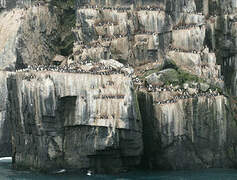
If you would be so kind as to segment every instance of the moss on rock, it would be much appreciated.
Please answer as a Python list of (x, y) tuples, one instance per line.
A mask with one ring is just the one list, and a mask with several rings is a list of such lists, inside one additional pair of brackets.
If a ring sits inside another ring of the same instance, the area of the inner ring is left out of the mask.
[(171, 68), (170, 68), (159, 71), (161, 70), (159, 69), (155, 69), (148, 71), (143, 75), (146, 79), (146, 80), (149, 84), (153, 84), (152, 81), (155, 83), (159, 81), (160, 82), (164, 82), (162, 83), (168, 85), (170, 84), (177, 85), (181, 85), (184, 83), (191, 82), (204, 83), (205, 81), (201, 78), (195, 75), (181, 69), (176, 70)]
[(59, 21), (60, 19), (60, 25), (59, 30), (61, 33), (61, 37), (58, 41), (57, 43), (59, 48), (60, 53), (65, 56), (66, 56), (70, 55), (73, 51), (73, 44), (75, 39), (72, 30), (72, 28), (75, 27), (76, 19), (75, 8), (76, 10), (76, 1), (74, 0), (62, 1), (64, 0), (53, 0), (52, 2), (51, 0), (51, 5), (56, 6), (61, 11), (58, 11)]
[(174, 69), (168, 68), (170, 69), (166, 69), (159, 72), (158, 74), (160, 74), (160, 80), (164, 82), (165, 84), (178, 83), (179, 83), (179, 76), (178, 72)]
[(179, 83), (182, 84), (186, 82), (191, 82), (189, 81), (198, 82), (204, 82), (204, 80), (199, 77), (195, 75), (180, 69), (178, 69), (179, 77)]

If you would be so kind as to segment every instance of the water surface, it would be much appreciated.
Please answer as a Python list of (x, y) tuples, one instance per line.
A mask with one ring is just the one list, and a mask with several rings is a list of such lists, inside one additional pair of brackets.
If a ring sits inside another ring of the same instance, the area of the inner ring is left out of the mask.
[(194, 171), (163, 171), (159, 172), (143, 171), (139, 171), (133, 172), (117, 175), (94, 175), (90, 176), (74, 174), (66, 174), (68, 173), (60, 174), (43, 174), (27, 171), (18, 171), (12, 170), (10, 160), (0, 160), (0, 180), (65, 180), (63, 179), (70, 180), (81, 180), (79, 179), (86, 180), (111, 180), (109, 179), (116, 180), (130, 180), (134, 179), (143, 180), (237, 180), (237, 170), (229, 169), (210, 169)]

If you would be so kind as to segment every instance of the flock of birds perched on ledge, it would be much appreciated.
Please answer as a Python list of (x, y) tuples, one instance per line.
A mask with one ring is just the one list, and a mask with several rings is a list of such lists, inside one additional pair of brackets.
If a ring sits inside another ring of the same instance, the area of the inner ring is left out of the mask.
[[(178, 100), (183, 99), (188, 99), (202, 97), (209, 97), (207, 98), (219, 96), (221, 95), (217, 89), (214, 90), (210, 89), (205, 92), (203, 92), (200, 90), (192, 94), (190, 94), (186, 89), (178, 88), (174, 88), (171, 83), (171, 85), (165, 87), (153, 86), (150, 84), (149, 84), (146, 86), (145, 87), (148, 92), (158, 92), (160, 93), (168, 91), (167, 92), (175, 93), (175, 94), (172, 98), (164, 100), (157, 101), (156, 99), (154, 102), (156, 104), (163, 104), (176, 103)], [(141, 88), (140, 86), (139, 88)]]
[[(175, 103), (180, 99), (186, 99), (202, 97), (203, 96), (208, 97), (212, 97), (219, 96), (220, 94), (217, 90), (213, 90), (209, 89), (208, 91), (204, 92), (200, 91), (202, 90), (197, 90), (197, 92), (190, 94), (186, 89), (180, 88), (175, 88), (172, 84), (167, 86), (157, 86), (149, 84), (145, 85), (145, 82), (140, 80), (139, 78), (132, 75), (135, 75), (133, 74), (129, 75), (122, 71), (121, 72), (121, 67), (119, 71), (115, 69), (110, 66), (105, 66), (105, 65), (101, 63), (88, 61), (84, 61), (76, 64), (75, 63), (68, 66), (64, 65), (66, 66), (48, 65), (50, 66), (42, 65), (30, 65), (26, 68), (17, 70), (16, 72), (29, 72), (33, 71), (37, 72), (42, 71), (47, 71), (73, 73), (87, 73), (97, 75), (103, 75), (120, 74), (127, 75), (130, 77), (133, 76), (133, 77), (132, 80), (137, 90), (144, 88), (148, 92), (157, 92), (161, 93), (167, 91), (168, 93), (168, 91), (175, 94), (171, 99), (169, 99), (158, 101), (154, 101), (155, 104), (160, 104), (160, 105), (164, 104)], [(24, 77), (25, 80), (29, 81), (36, 78), (36, 75), (32, 74), (26, 74)], [(94, 66), (89, 70), (83, 70), (83, 69), (79, 67), (84, 65), (85, 66)], [(115, 97), (109, 97), (103, 96), (105, 97), (93, 97), (96, 99), (100, 99), (115, 98)], [(125, 68), (129, 67), (129, 65), (128, 64)], [(116, 96), (116, 98), (121, 98), (123, 97), (118, 97)]]
[[(128, 75), (123, 71), (120, 70), (122, 69), (114, 69), (111, 67), (100, 64), (84, 61), (86, 62), (81, 62), (80, 66), (81, 65), (86, 65), (90, 64), (96, 67), (86, 70), (82, 68), (77, 64), (64, 65), (64, 66), (51, 65), (45, 66), (47, 65), (31, 65), (26, 68), (17, 70), (18, 72), (39, 71), (52, 71), (56, 72), (75, 73), (85, 73), (98, 75), (102, 75), (121, 74)], [(209, 92), (193, 94), (192, 95), (186, 92), (182, 92), (182, 94), (176, 96), (172, 99), (162, 101), (158, 101), (155, 103), (160, 104), (164, 104), (177, 102), (178, 99), (195, 98), (195, 97), (204, 96), (212, 97), (213, 96), (217, 96), (220, 94), (216, 91), (212, 92)], [(128, 11), (133, 9), (130, 7), (102, 7), (87, 5), (89, 6), (83, 6), (82, 8), (86, 9), (90, 8), (91, 9), (113, 10), (122, 11)], [(206, 24), (184, 24), (182, 25), (175, 26), (174, 25), (173, 30), (187, 29), (204, 26)], [(148, 6), (144, 7), (140, 7), (135, 9), (136, 10), (155, 11), (164, 11), (166, 10), (160, 8), (160, 7), (151, 6)], [(169, 89), (157, 87), (154, 87), (150, 85), (146, 87), (148, 92), (165, 91), (173, 91), (173, 89)], [(106, 41), (110, 41), (114, 39), (126, 37), (127, 35), (128, 34), (120, 35), (117, 34), (112, 37), (99, 37), (99, 39), (102, 39)], [(77, 42), (78, 44), (84, 46), (81, 48), (85, 48), (87, 49), (96, 47), (100, 44), (98, 42), (93, 44), (94, 45), (86, 45), (82, 43), (84, 42)], [(161, 34), (161, 33), (157, 32), (142, 30), (140, 33), (152, 35), (156, 35)], [(179, 52), (188, 52), (181, 49), (175, 48), (170, 45), (167, 49), (172, 50)], [(115, 25), (111, 22), (108, 22), (104, 23), (100, 22), (102, 23), (98, 23), (98, 26), (111, 25)], [(202, 51), (198, 51), (194, 50), (191, 52), (197, 54), (202, 53)], [(25, 77), (28, 79), (34, 78), (33, 76), (31, 77)], [(203, 15), (202, 13), (198, 13), (199, 15)], [(162, 32), (162, 33), (166, 33), (167, 32)]]
[[(84, 5), (79, 7), (81, 9), (93, 9), (100, 10), (98, 9), (105, 10), (112, 10), (116, 11), (115, 10), (119, 12), (124, 12), (132, 10), (141, 11), (159, 11), (157, 12), (163, 11), (168, 12), (170, 13), (174, 11), (169, 11), (167, 10), (163, 7), (151, 5), (135, 7), (133, 6), (134, 7), (129, 6), (125, 7), (109, 6), (101, 6), (103, 7), (96, 5)], [(195, 12), (184, 7), (184, 9), (186, 9), (186, 13), (195, 13)], [(200, 15), (203, 15), (202, 11), (201, 13), (197, 13)]]
[[(28, 65), (28, 67), (26, 68), (16, 70), (16, 72), (28, 72), (33, 71), (37, 72), (42, 71), (50, 71), (54, 72), (71, 73), (80, 73), (98, 75), (105, 75), (120, 74), (129, 75), (125, 73), (127, 72), (121, 69), (117, 70), (116, 69), (111, 67), (112, 66), (106, 66), (103, 64), (98, 62), (86, 61), (82, 61), (78, 63), (72, 63), (69, 65), (57, 66), (59, 65)], [(92, 67), (91, 68), (87, 70), (82, 67), (84, 65), (90, 67)], [(125, 68), (130, 66), (126, 64)]]
[[(164, 8), (165, 7), (151, 5), (135, 7), (133, 6), (120, 7), (116, 6), (107, 6), (89, 5), (83, 5), (78, 7), (80, 8), (78, 9), (85, 9), (102, 10), (108, 10), (121, 12), (125, 12), (133, 10), (136, 11), (152, 11), (165, 12), (170, 14), (174, 12), (175, 11), (170, 11)], [(178, 10), (180, 11), (177, 12), (184, 13), (193, 14), (197, 14), (201, 16), (204, 16), (204, 13), (202, 12), (197, 12), (189, 9), (184, 6), (183, 11)], [(222, 14), (217, 12), (214, 14), (206, 15), (207, 18), (214, 18), (218, 16), (222, 15)], [(231, 14), (229, 10), (225, 9), (224, 8), (223, 14), (227, 14)]]
[[(81, 49), (85, 49), (98, 48), (103, 47), (105, 46), (100, 43), (105, 42), (109, 42), (114, 40), (120, 38), (128, 37), (128, 34), (115, 34), (113, 35), (108, 35), (98, 36), (98, 39), (96, 40), (92, 40), (89, 44), (85, 44), (83, 41), (79, 40), (74, 43), (75, 46), (80, 46)], [(146, 31), (145, 30), (138, 32), (141, 34), (146, 34), (156, 36), (160, 34), (161, 33), (150, 31)], [(193, 25), (183, 25), (179, 27), (180, 26), (175, 27), (175, 29), (190, 28), (194, 27), (198, 27), (201, 25), (197, 25), (191, 24)], [(173, 47), (171, 43), (168, 47), (169, 50), (173, 50), (177, 52), (189, 52), (191, 51), (187, 51)], [(193, 50), (192, 53), (198, 54), (202, 52), (203, 51), (199, 51)], [(166, 33), (168, 32), (164, 32), (162, 33)], [(169, 32), (171, 32), (170, 30)]]
[[(179, 24), (173, 27), (172, 30), (168, 30), (164, 31), (164, 30), (161, 32), (156, 32), (152, 31), (154, 32), (144, 31), (143, 32), (141, 31), (140, 33), (148, 34), (152, 34), (154, 33), (158, 34), (162, 34), (170, 32), (173, 30), (178, 30), (189, 29), (197, 27), (201, 27), (200, 28), (205, 25), (204, 21), (203, 23), (197, 23), (183, 24)], [(98, 22), (93, 25), (95, 26), (99, 26), (97, 27), (106, 26), (115, 26), (119, 24), (119, 22), (112, 22), (106, 21), (108, 22)], [(76, 25), (77, 29), (78, 28), (82, 27), (82, 24), (77, 22)], [(198, 14), (200, 14), (199, 12)]]
[[(160, 32), (148, 31), (144, 29), (145, 30), (139, 30), (137, 34), (136, 32), (136, 35), (142, 35), (146, 34), (147, 35), (151, 35), (155, 36), (163, 34), (172, 32), (174, 30), (190, 30), (188, 29), (199, 27), (199, 28), (205, 25), (206, 24), (188, 24), (186, 25), (182, 25), (176, 26), (171, 30), (164, 31)], [(114, 40), (120, 38), (128, 37), (130, 35), (127, 33), (125, 34), (117, 34), (107, 35), (109, 34), (104, 35), (100, 35), (97, 37), (99, 37), (97, 41), (104, 41), (106, 42)], [(111, 22), (101, 23), (103, 22), (99, 23), (98, 24), (97, 26), (113, 25), (115, 24)], [(79, 30), (73, 29), (72, 30), (73, 32), (77, 32)], [(87, 48), (91, 48), (92, 46), (87, 45)], [(77, 25), (77, 28), (79, 28), (82, 26)], [(96, 45), (92, 47), (96, 47)]]
[(154, 101), (154, 103), (159, 104), (166, 104), (175, 103), (179, 101), (177, 100), (184, 99), (188, 99), (202, 97), (209, 97), (207, 98), (213, 97), (220, 96), (220, 93), (215, 91), (213, 92), (207, 92), (203, 93), (191, 94), (187, 93), (186, 95), (177, 95), (173, 97), (170, 99), (165, 100), (161, 101)]
[(170, 51), (181, 52), (186, 53), (190, 53), (203, 55), (205, 52), (208, 53), (209, 53), (209, 48), (206, 46), (204, 46), (204, 48), (198, 51), (199, 50), (194, 50), (190, 51), (182, 49), (177, 48), (173, 46), (171, 45), (173, 44), (169, 44), (168, 49)]

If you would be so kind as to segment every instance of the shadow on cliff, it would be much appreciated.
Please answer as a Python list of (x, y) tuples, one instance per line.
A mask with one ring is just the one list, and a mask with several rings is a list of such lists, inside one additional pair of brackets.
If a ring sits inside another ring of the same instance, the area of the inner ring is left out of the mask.
[(0, 157), (8, 157), (12, 156), (11, 151), (12, 151), (11, 148), (12, 150), (11, 141), (11, 137), (10, 124), (9, 120), (5, 120), (4, 122), (3, 120), (3, 124), (1, 128), (2, 128), (2, 136), (0, 140), (1, 143), (0, 144), (1, 149), (0, 150)]
[(153, 105), (153, 97), (147, 93), (142, 92), (138, 92), (138, 97), (139, 105), (141, 112), (141, 116), (143, 123), (143, 134), (144, 152), (141, 163), (140, 168), (153, 170), (158, 169), (163, 170), (167, 170), (171, 169), (171, 166), (164, 159), (160, 158), (164, 152), (162, 152), (161, 138), (159, 133), (155, 127), (154, 126), (155, 121)]

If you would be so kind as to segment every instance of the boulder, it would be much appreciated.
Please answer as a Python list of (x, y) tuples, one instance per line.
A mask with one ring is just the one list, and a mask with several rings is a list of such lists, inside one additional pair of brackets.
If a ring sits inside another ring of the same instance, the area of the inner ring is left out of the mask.
[(194, 88), (188, 88), (187, 90), (190, 95), (193, 95), (198, 93), (198, 90)]
[(150, 84), (161, 86), (165, 84), (176, 83), (180, 82), (179, 81), (179, 77), (178, 72), (174, 69), (167, 69), (160, 71), (156, 73), (153, 73), (148, 76), (145, 78), (147, 83)]
[(174, 69), (169, 68), (171, 69), (166, 69), (158, 72), (158, 73), (160, 80), (164, 82), (165, 83), (178, 83), (179, 81), (179, 76), (178, 72)]
[(192, 81), (187, 83), (189, 84), (189, 87), (197, 89), (198, 87), (198, 82)]
[(121, 69), (121, 73), (122, 72), (126, 75), (132, 75), (134, 73), (134, 69), (130, 67), (124, 67)]
[(188, 83), (184, 83), (183, 86), (183, 88), (187, 90), (189, 88), (189, 84)]
[(156, 73), (153, 73), (151, 74), (145, 78), (147, 83), (150, 84), (158, 86), (163, 86), (164, 84), (164, 83), (160, 78), (161, 75), (157, 75)]
[(104, 66), (111, 67), (116, 70), (119, 70), (125, 66), (121, 63), (113, 59), (108, 59), (110, 60), (101, 60), (98, 62), (104, 65)]
[(56, 55), (55, 56), (52, 61), (55, 62), (60, 62), (60, 63), (64, 61), (66, 58), (65, 56), (59, 55), (58, 54)]
[(206, 92), (210, 87), (210, 85), (206, 83), (200, 83), (199, 86), (200, 90), (204, 92)]

